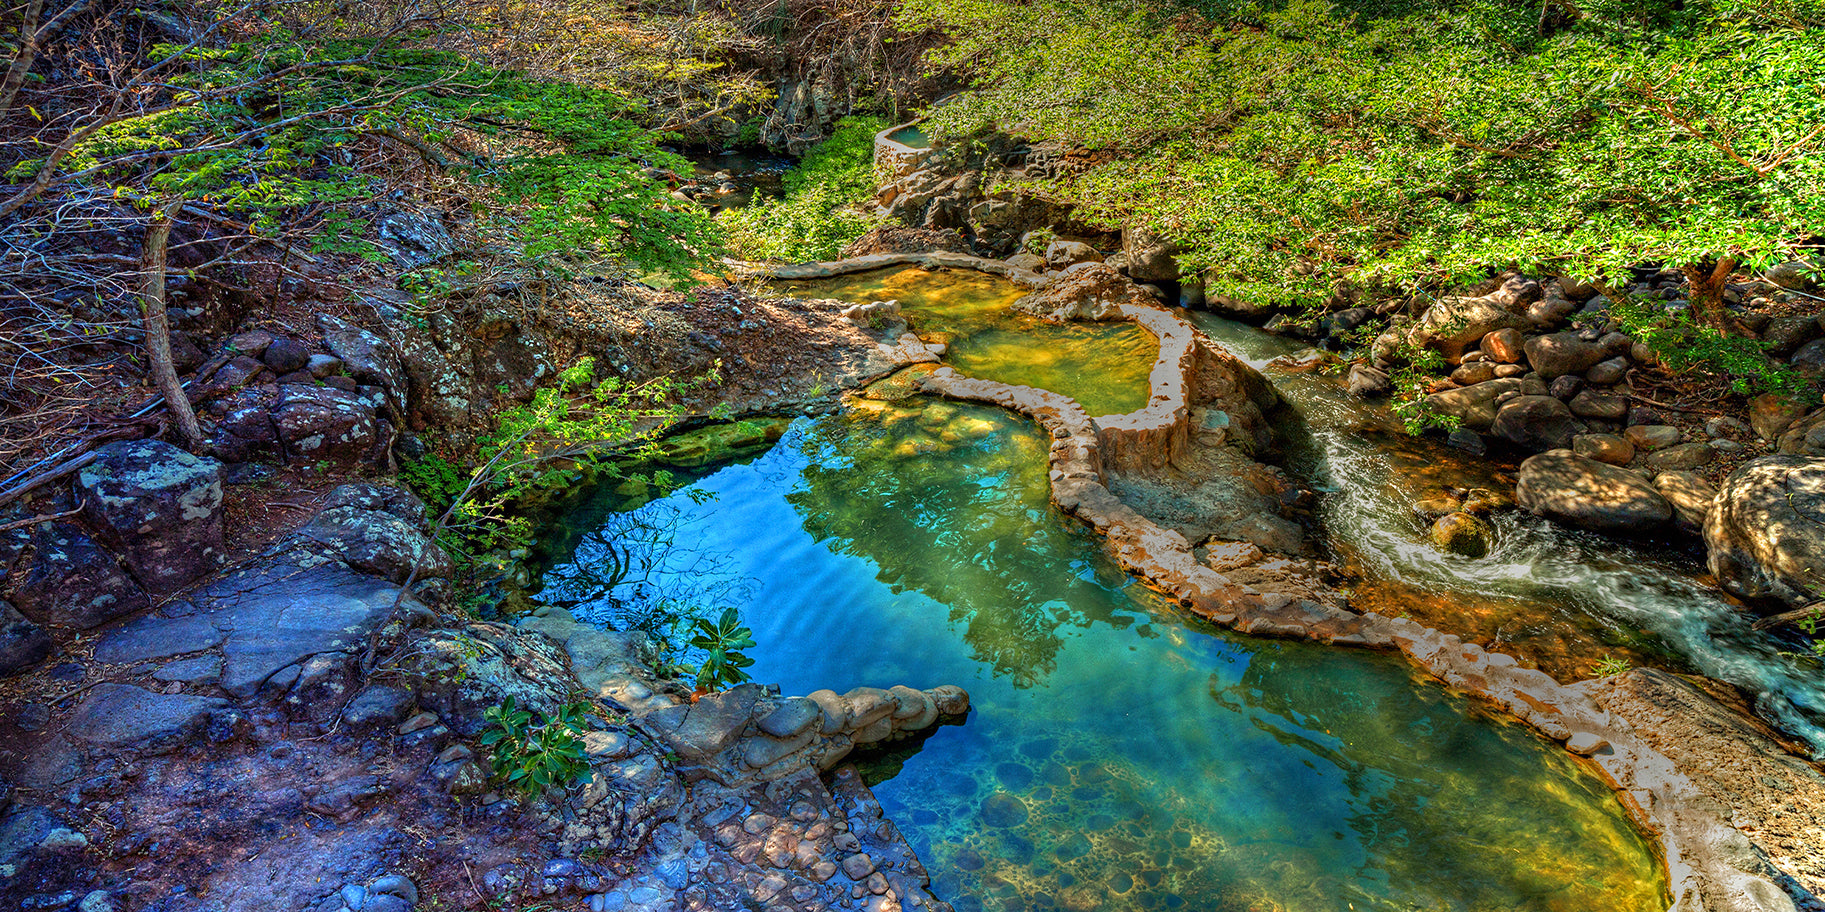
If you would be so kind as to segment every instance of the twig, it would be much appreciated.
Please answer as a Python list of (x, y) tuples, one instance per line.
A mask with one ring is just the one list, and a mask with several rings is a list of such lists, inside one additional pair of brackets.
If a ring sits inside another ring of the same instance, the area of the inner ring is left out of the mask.
[(77, 515), (81, 512), (82, 507), (80, 503), (76, 508), (59, 513), (40, 516), (24, 520), (16, 521), (0, 525), (0, 532), (6, 532)]

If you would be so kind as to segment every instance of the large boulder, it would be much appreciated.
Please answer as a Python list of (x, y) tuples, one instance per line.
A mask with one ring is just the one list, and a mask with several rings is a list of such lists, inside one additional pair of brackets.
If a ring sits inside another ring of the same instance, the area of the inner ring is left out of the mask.
[(211, 411), (216, 420), (210, 443), (216, 455), (232, 462), (246, 462), (276, 451), (278, 443), (277, 432), (271, 413), (273, 403), (277, 396), (277, 387), (273, 386), (243, 387), (230, 396), (211, 404)]
[(1176, 282), (1180, 276), (1180, 270), (1175, 258), (1178, 251), (1177, 246), (1144, 228), (1128, 228), (1122, 234), (1123, 250), (1128, 262), (1128, 274), (1137, 281), (1153, 283), (1162, 282)]
[(281, 389), (280, 402), (274, 412), (274, 420), (288, 463), (304, 465), (324, 464), (324, 468), (354, 469), (374, 456), (379, 432), (375, 402), (362, 395), (332, 388), (285, 384)]
[(79, 473), (75, 487), (85, 516), (116, 551), (147, 592), (156, 595), (169, 594), (221, 567), (226, 558), (222, 536), (223, 469), (219, 461), (194, 455), (160, 440), (120, 441), (99, 449), (96, 460)]
[(1538, 283), (1511, 280), (1495, 292), (1477, 297), (1447, 297), (1430, 306), (1408, 332), (1408, 340), (1414, 345), (1437, 350), (1453, 363), (1457, 363), (1467, 351), (1476, 346), (1490, 333), (1504, 329), (1526, 330), (1532, 324), (1517, 308), (1524, 308), (1526, 302), (1538, 296)]
[(1673, 506), (1644, 478), (1636, 473), (1567, 452), (1550, 452), (1531, 457), (1521, 464), (1516, 491), (1517, 505), (1531, 513), (1577, 527), (1604, 532), (1638, 533), (1662, 526), (1673, 517)]
[(403, 584), (409, 577), (421, 581), (450, 577), (453, 568), (449, 556), (422, 531), (425, 518), (423, 505), (411, 493), (362, 482), (337, 488), (312, 520), (297, 533), (294, 542), (354, 568)]
[(49, 523), (36, 526), (33, 542), (34, 556), (25, 576), (12, 596), (19, 610), (38, 623), (60, 627), (89, 629), (125, 614), (145, 608), (149, 603), (145, 593), (109, 552), (73, 524)]
[(1528, 339), (1524, 346), (1529, 365), (1545, 379), (1550, 380), (1561, 376), (1582, 374), (1609, 357), (1608, 349), (1600, 342), (1586, 341), (1575, 332), (1561, 332)]
[(1048, 267), (1054, 269), (1064, 269), (1080, 263), (1102, 262), (1102, 256), (1095, 248), (1085, 242), (1063, 239), (1053, 241), (1047, 248), (1045, 256)]
[(1742, 598), (1777, 599), (1798, 607), (1825, 598), (1825, 458), (1800, 456), (1767, 456), (1742, 465), (1725, 480), (1703, 527), (1710, 569), (1726, 590)]
[(400, 358), (391, 345), (376, 335), (328, 314), (318, 314), (317, 321), (324, 334), (325, 343), (342, 362), (347, 372), (361, 384), (375, 386), (385, 390), (394, 403), (403, 404), (407, 395), (406, 374)]
[(1524, 382), (1518, 378), (1499, 378), (1482, 383), (1430, 395), (1423, 400), (1433, 413), (1456, 417), (1464, 427), (1476, 430), (1488, 430), (1494, 422), (1497, 412), (1496, 398), (1509, 391), (1521, 391)]
[(1522, 395), (1500, 405), (1490, 429), (1493, 434), (1525, 450), (1536, 452), (1571, 447), (1574, 438), (1587, 430), (1563, 401), (1554, 397)]

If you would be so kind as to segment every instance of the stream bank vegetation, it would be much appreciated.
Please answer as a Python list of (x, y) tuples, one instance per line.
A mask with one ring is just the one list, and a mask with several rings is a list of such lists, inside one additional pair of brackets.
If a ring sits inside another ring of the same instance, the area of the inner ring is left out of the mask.
[[(952, 141), (993, 131), (1089, 149), (1091, 164), (1032, 179), (1019, 189), (1070, 205), (1094, 228), (1144, 228), (1177, 245), (1181, 267), (1212, 297), (1319, 312), (1388, 299), (1417, 303), (1508, 270), (1594, 282), (1615, 306), (1613, 317), (1669, 361), (1711, 370), (1720, 381), (1754, 390), (1794, 387), (1740, 331), (1725, 296), (1731, 277), (1818, 255), (1825, 208), (1825, 5), (1813, 0), (1738, 0), (1566, 3), (1510, 0), (1225, 2), (906, 0), (897, 15), (904, 30), (934, 29), (948, 39), (929, 59), (970, 80), (972, 89), (933, 111), (926, 130)], [(1629, 273), (1643, 264), (1661, 264), (1686, 276), (1684, 304), (1629, 298)]]

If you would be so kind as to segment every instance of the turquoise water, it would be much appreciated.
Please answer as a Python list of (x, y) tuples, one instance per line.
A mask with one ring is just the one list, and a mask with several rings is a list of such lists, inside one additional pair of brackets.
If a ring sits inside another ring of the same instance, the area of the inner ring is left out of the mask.
[(927, 149), (932, 146), (929, 137), (918, 125), (911, 125), (900, 128), (889, 134), (889, 138), (911, 149)]
[(944, 362), (969, 376), (1050, 390), (1075, 397), (1090, 415), (1125, 414), (1146, 406), (1150, 395), (1149, 376), (1158, 352), (1158, 341), (1138, 325), (1126, 322), (1053, 324), (1008, 309), (1029, 290), (1003, 279), (971, 270), (928, 271), (917, 267), (899, 267), (819, 280), (775, 283), (782, 292), (807, 297), (830, 298), (855, 303), (897, 299), (921, 339), (948, 344)]
[(933, 871), (937, 893), (963, 910), (1139, 909), (1238, 910), (1664, 910), (1663, 880), (1651, 851), (1603, 784), (1568, 757), (1516, 726), (1491, 719), (1390, 656), (1229, 635), (1177, 615), (1111, 565), (1098, 544), (1048, 504), (1043, 437), (1023, 421), (996, 410), (914, 399), (901, 403), (862, 402), (848, 415), (795, 422), (777, 446), (749, 463), (726, 466), (671, 496), (619, 513), (623, 498), (609, 491), (573, 516), (580, 543), (547, 573), (549, 595), (604, 623), (662, 626), (686, 605), (736, 605), (756, 636), (754, 677), (796, 694), (826, 687), (959, 684), (972, 693), (970, 718), (868, 763), (877, 794)]

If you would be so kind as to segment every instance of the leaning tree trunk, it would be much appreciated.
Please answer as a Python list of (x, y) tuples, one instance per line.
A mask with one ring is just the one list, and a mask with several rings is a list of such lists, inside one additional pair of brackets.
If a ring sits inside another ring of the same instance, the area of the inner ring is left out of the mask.
[(168, 257), (168, 243), (174, 217), (182, 204), (181, 200), (173, 200), (155, 210), (142, 252), (139, 280), (146, 348), (150, 356), (152, 377), (174, 418), (179, 435), (188, 449), (198, 451), (203, 443), (203, 437), (195, 414), (177, 377), (171, 352), (166, 302), (166, 277)]
[(1730, 276), (1738, 265), (1733, 257), (1724, 257), (1712, 262), (1686, 264), (1682, 269), (1688, 280), (1688, 291), (1692, 315), (1699, 324), (1727, 334), (1740, 334), (1741, 330), (1725, 306), (1723, 292)]

